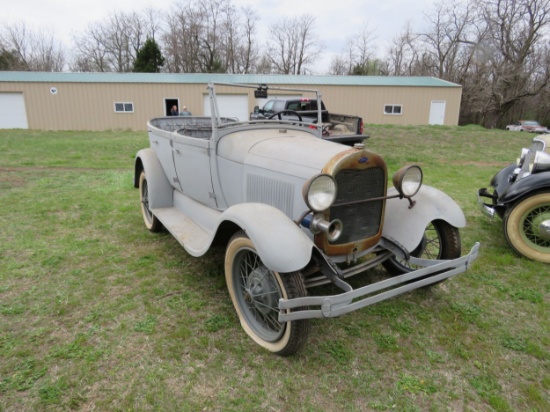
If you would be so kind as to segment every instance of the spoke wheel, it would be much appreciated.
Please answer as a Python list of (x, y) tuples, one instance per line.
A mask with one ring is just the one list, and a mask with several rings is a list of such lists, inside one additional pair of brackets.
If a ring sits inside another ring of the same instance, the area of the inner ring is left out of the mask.
[[(461, 253), (461, 246), (459, 229), (442, 220), (434, 220), (427, 225), (422, 239), (420, 243), (410, 254), (414, 257), (433, 260), (454, 259), (460, 257)], [(395, 275), (399, 275), (413, 271), (420, 268), (404, 260), (393, 257), (383, 262), (383, 265), (390, 274)]]
[(243, 232), (239, 232), (231, 238), (226, 251), (225, 266), (225, 273), (228, 290), (242, 326), (245, 331), (255, 342), (272, 352), (284, 356), (291, 355), (299, 350), (307, 339), (310, 327), (310, 320), (301, 320), (283, 323), (278, 321), (278, 303), (280, 298), (288, 299), (306, 296), (306, 291), (301, 274), (297, 272), (280, 274), (270, 270), (265, 266), (258, 255), (252, 242)]
[(162, 230), (163, 226), (156, 216), (153, 214), (149, 208), (149, 191), (147, 179), (144, 171), (142, 171), (140, 175), (139, 185), (141, 208), (142, 214), (145, 225), (150, 232), (158, 232)]
[(504, 228), (506, 239), (510, 246), (518, 253), (530, 259), (546, 263), (550, 263), (550, 234), (548, 231), (548, 225), (550, 225), (550, 192), (544, 192), (529, 197), (519, 202), (511, 209), (506, 212), (504, 222)]

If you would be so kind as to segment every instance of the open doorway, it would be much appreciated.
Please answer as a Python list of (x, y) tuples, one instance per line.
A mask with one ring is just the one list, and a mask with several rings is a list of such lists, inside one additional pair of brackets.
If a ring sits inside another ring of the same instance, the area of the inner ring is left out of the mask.
[(175, 98), (165, 98), (164, 101), (164, 111), (165, 109), (164, 115), (167, 116), (171, 116), (171, 110), (173, 106), (177, 106), (178, 113), (180, 110), (179, 103), (179, 99)]

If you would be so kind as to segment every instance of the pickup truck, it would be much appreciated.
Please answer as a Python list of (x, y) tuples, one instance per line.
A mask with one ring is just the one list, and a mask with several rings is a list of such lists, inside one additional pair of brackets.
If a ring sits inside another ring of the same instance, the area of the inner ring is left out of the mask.
[[(257, 120), (273, 118), (277, 116), (281, 119), (281, 115), (286, 119), (296, 119), (300, 120), (305, 119), (314, 123), (318, 123), (318, 100), (314, 98), (302, 97), (298, 98), (275, 98), (267, 101), (261, 110), (258, 105), (254, 108), (254, 112), (250, 114), (250, 120)], [(352, 146), (356, 143), (360, 143), (370, 136), (362, 134), (364, 125), (361, 117), (351, 115), (330, 113), (326, 108), (324, 102), (319, 100), (321, 107), (321, 121), (323, 125), (323, 135), (325, 139)]]

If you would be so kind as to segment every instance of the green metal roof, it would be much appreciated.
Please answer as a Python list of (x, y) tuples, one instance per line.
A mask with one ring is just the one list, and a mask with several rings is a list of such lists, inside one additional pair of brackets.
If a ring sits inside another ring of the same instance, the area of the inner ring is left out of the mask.
[(361, 86), (390, 86), (413, 87), (461, 87), (460, 85), (432, 77), (361, 76), (274, 75), (252, 74), (218, 74), (198, 73), (194, 74), (170, 73), (101, 73), (79, 72), (4, 72), (0, 71), (0, 82), (57, 83), (163, 83), (206, 84), (210, 82), (256, 84), (314, 85)]

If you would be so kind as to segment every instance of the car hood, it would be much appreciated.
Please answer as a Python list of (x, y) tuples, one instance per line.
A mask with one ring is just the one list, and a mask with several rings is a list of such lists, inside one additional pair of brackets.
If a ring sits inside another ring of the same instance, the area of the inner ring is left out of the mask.
[(262, 129), (261, 131), (255, 130), (244, 131), (227, 135), (220, 139), (217, 149), (217, 155), (222, 158), (248, 166), (271, 170), (280, 173), (309, 178), (312, 174), (320, 172), (330, 159), (338, 154), (350, 149), (350, 147), (321, 139), (306, 132), (283, 129)]

